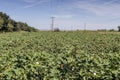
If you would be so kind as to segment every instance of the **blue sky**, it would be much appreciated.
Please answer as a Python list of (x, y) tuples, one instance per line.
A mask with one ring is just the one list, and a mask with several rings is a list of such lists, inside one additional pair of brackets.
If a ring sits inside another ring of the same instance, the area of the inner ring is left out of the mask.
[(51, 21), (51, 16), (55, 16), (55, 23), (54, 27), (57, 27), (63, 30), (68, 30), (84, 29), (84, 25), (86, 22), (86, 28), (90, 30), (105, 29), (117, 29), (117, 26), (120, 25), (120, 0), (0, 0), (0, 11), (7, 13), (11, 18), (17, 21), (20, 21), (27, 22), (29, 25), (39, 29), (45, 30), (46, 29), (51, 29), (51, 25), (50, 27)]

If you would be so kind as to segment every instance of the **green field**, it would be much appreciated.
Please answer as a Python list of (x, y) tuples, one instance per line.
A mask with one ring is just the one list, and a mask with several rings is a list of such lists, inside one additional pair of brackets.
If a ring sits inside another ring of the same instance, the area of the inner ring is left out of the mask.
[(114, 32), (115, 33), (92, 32), (85, 32), (81, 31), (67, 32), (46, 32), (42, 31), (44, 32), (24, 32), (4, 33), (0, 33), (0, 80), (120, 80), (120, 33)]

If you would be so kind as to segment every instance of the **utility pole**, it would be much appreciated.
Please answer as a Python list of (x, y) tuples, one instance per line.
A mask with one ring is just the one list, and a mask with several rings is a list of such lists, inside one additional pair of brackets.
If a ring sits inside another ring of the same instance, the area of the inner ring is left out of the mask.
[(56, 17), (51, 17), (52, 21), (51, 28), (53, 32), (54, 30), (54, 18)]
[(71, 31), (73, 31), (73, 26), (71, 26)]
[(88, 24), (84, 23), (84, 31), (86, 31), (86, 25)]

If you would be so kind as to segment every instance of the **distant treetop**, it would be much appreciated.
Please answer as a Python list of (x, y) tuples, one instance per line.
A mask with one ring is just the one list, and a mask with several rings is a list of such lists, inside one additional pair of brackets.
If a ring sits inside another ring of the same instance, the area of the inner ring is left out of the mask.
[(36, 31), (38, 30), (30, 26), (26, 23), (21, 22), (17, 22), (10, 18), (6, 13), (0, 12), (0, 32), (8, 32), (21, 31), (28, 31), (29, 32)]

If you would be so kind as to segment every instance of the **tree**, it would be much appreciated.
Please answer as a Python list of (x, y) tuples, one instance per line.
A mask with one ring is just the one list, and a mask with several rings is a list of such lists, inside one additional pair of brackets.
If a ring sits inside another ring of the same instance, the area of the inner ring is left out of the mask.
[(118, 26), (118, 30), (120, 33), (120, 26)]
[(34, 28), (29, 26), (27, 23), (19, 22), (17, 22), (11, 19), (6, 13), (0, 12), (0, 31), (2, 32), (6, 32), (19, 31), (29, 31), (29, 32), (33, 31), (37, 31), (38, 30)]
[(3, 26), (4, 21), (0, 16), (0, 30), (1, 30)]
[(61, 30), (59, 28), (55, 28), (54, 31), (55, 32), (59, 32)]
[(12, 32), (14, 28), (14, 21), (13, 20), (9, 20), (8, 24), (7, 25), (7, 30), (8, 32)]
[(21, 29), (20, 30), (20, 25), (16, 22), (15, 21), (13, 31), (20, 31)]

